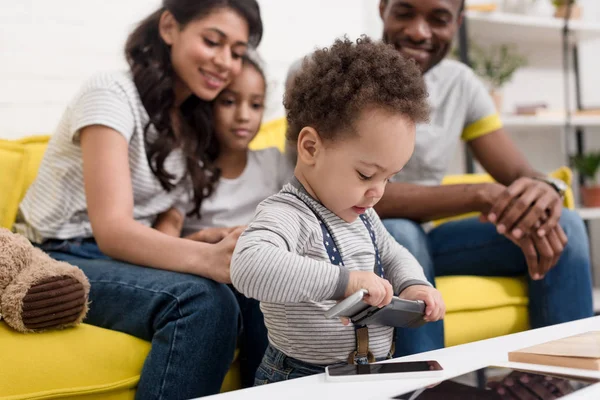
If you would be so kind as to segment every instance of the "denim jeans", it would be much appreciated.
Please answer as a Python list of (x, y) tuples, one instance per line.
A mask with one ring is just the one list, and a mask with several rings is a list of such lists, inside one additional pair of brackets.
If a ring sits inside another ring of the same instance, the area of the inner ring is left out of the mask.
[[(255, 386), (278, 382), (318, 374), (325, 372), (325, 366), (310, 364), (294, 358), (289, 357), (279, 350), (269, 344), (265, 352), (264, 357), (256, 373)], [(376, 359), (376, 361), (382, 361), (387, 358)], [(340, 363), (334, 365), (346, 365), (346, 363)]]
[(145, 361), (136, 394), (136, 399), (184, 399), (219, 393), (223, 379), (231, 364), (238, 339), (241, 349), (242, 374), (245, 386), (252, 386), (256, 369), (260, 363), (268, 342), (262, 315), (257, 301), (248, 299), (227, 286), (202, 277), (133, 265), (113, 260), (102, 253), (93, 239), (75, 239), (67, 241), (51, 240), (41, 246), (51, 257), (78, 266), (87, 276), (91, 284), (90, 298), (91, 304), (85, 323), (125, 333), (151, 342), (151, 350)]
[(287, 356), (282, 352), (269, 344), (265, 353), (262, 361), (256, 373), (255, 386), (278, 382), (322, 373), (325, 372), (325, 367), (306, 363), (301, 361)]
[[(435, 276), (462, 275), (491, 276), (528, 276), (528, 269), (522, 250), (505, 237), (497, 233), (495, 226), (489, 223), (482, 223), (476, 218), (445, 223), (427, 233), (415, 222), (403, 219), (387, 219), (382, 222), (394, 238), (414, 255), (423, 267), (426, 276), (430, 283), (435, 284)], [(530, 325), (535, 328), (556, 324), (592, 316), (593, 312), (589, 246), (587, 234), (582, 219), (573, 211), (565, 209), (561, 216), (560, 223), (569, 240), (556, 266), (552, 268), (542, 281), (528, 280)], [(396, 357), (442, 348), (444, 344), (443, 322), (439, 321), (414, 329), (396, 329)]]

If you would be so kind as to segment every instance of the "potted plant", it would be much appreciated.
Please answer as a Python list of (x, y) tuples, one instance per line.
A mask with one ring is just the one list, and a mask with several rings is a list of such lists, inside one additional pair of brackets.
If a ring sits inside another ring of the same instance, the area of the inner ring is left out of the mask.
[[(476, 74), (486, 82), (499, 114), (502, 109), (502, 87), (507, 83), (511, 81), (516, 71), (527, 64), (526, 58), (518, 53), (514, 45), (505, 44), (489, 46), (486, 49), (472, 42), (469, 46), (469, 61), (472, 68)], [(454, 49), (454, 56), (458, 57), (458, 50)]]
[(600, 168), (600, 151), (594, 151), (571, 157), (571, 166), (577, 170), (584, 178), (584, 184), (581, 188), (581, 196), (584, 207), (600, 207), (600, 186), (597, 179), (597, 173)]
[(571, 9), (569, 17), (571, 19), (581, 19), (581, 7), (576, 4), (576, 0), (552, 0), (552, 2), (555, 7), (555, 11), (554, 16), (557, 18), (564, 18), (566, 17), (569, 4), (571, 4)]

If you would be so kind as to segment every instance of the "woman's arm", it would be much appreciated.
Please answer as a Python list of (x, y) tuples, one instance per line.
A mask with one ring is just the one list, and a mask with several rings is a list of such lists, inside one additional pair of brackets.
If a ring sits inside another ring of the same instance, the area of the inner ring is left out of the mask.
[(94, 236), (102, 252), (113, 258), (134, 264), (156, 268), (199, 275), (221, 282), (230, 282), (229, 267), (232, 252), (241, 230), (234, 232), (218, 244), (206, 244), (173, 237), (135, 221), (133, 217), (134, 200), (129, 169), (128, 144), (125, 138), (115, 130), (101, 125), (93, 125), (83, 129), (80, 136), (83, 159), (83, 173), (88, 212)]

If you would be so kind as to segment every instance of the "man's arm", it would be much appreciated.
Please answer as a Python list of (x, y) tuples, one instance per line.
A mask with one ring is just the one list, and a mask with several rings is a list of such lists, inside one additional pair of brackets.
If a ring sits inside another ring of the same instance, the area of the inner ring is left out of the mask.
[(544, 176), (545, 175), (533, 169), (503, 128), (499, 129), (477, 138), (468, 142), (474, 156), (488, 173), (497, 181), (508, 186), (521, 177), (529, 177), (531, 178)]
[(546, 183), (533, 179), (544, 175), (534, 170), (503, 129), (500, 129), (469, 142), (474, 155), (486, 170), (498, 181), (507, 185), (484, 218), (496, 224), (498, 232), (505, 235), (523, 250), (529, 269), (530, 276), (535, 280), (540, 279), (556, 264), (569, 239), (558, 223), (562, 210), (562, 200), (554, 188)]
[(424, 222), (440, 218), (452, 216), (474, 211), (485, 212), (490, 209), (494, 199), (503, 189), (502, 185), (490, 183), (476, 184), (465, 184), (434, 186), (427, 186), (396, 182), (387, 184), (384, 195), (375, 208), (381, 218), (404, 218), (420, 222)]

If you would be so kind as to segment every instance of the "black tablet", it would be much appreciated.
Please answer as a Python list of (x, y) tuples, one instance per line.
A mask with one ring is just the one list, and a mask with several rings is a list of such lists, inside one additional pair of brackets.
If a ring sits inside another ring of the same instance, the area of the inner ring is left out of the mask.
[(418, 327), (426, 323), (424, 319), (426, 304), (422, 301), (407, 300), (394, 297), (391, 303), (382, 308), (374, 307), (370, 307), (352, 316), (351, 319), (354, 324), (365, 325), (379, 325), (405, 328), (409, 327), (414, 328)]
[(579, 378), (554, 375), (549, 373), (537, 372), (501, 367), (488, 367), (448, 380), (443, 381), (436, 385), (420, 389), (409, 393), (398, 395), (392, 399), (405, 400), (514, 400), (534, 400), (559, 399), (600, 381), (600, 379), (588, 378)]

